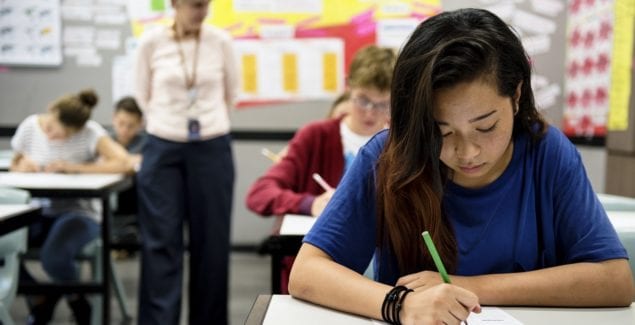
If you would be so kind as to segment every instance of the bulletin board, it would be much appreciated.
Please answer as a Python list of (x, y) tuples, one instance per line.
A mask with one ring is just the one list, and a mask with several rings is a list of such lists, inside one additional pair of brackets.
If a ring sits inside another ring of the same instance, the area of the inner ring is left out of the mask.
[(62, 62), (61, 39), (61, 21), (59, 0), (44, 1), (38, 0), (2, 0), (0, 4), (0, 64), (5, 65), (48, 66), (59, 66)]
[[(213, 0), (207, 22), (228, 31), (234, 38), (234, 46), (241, 73), (241, 85), (239, 95), (239, 106), (281, 101), (334, 98), (345, 89), (346, 70), (356, 51), (365, 45), (374, 44), (398, 49), (421, 21), (440, 12), (441, 6), (440, 0), (302, 0)], [(163, 0), (138, 1), (130, 11), (133, 34), (138, 36), (146, 29), (158, 24), (171, 24), (171, 7)]]

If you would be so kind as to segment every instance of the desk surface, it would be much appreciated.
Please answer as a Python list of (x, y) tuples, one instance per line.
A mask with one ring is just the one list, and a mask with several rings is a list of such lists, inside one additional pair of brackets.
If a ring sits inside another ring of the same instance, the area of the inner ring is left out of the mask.
[(6, 234), (12, 231), (28, 225), (38, 218), (41, 209), (40, 207), (26, 204), (0, 204), (0, 235)]
[[(303, 324), (356, 325), (385, 324), (381, 322), (340, 312), (295, 299), (287, 295), (260, 295), (254, 304), (245, 324), (251, 325), (256, 324), (268, 325), (272, 324), (281, 325), (302, 323)], [(574, 324), (579, 325), (613, 324), (618, 325), (635, 324), (635, 305), (627, 308), (548, 308), (526, 307), (505, 307), (501, 309), (526, 325)]]
[(302, 215), (288, 214), (283, 217), (282, 223), (280, 229), (280, 236), (302, 236), (306, 235), (313, 225), (317, 219), (317, 218), (310, 216)]
[(48, 173), (29, 173), (7, 172), (0, 172), (0, 186), (9, 186), (24, 189), (29, 191), (33, 197), (100, 197), (129, 188), (132, 184), (132, 178), (123, 174), (70, 174)]
[(109, 186), (126, 178), (121, 174), (70, 174), (48, 173), (29, 173), (7, 172), (0, 172), (0, 185), (11, 186), (20, 188), (31, 189), (101, 189)]
[(5, 220), (21, 214), (28, 213), (35, 210), (39, 209), (39, 207), (26, 204), (0, 204), (0, 220)]
[(614, 227), (618, 232), (627, 232), (631, 233), (635, 232), (635, 211), (607, 211), (607, 216), (608, 214), (609, 219)]

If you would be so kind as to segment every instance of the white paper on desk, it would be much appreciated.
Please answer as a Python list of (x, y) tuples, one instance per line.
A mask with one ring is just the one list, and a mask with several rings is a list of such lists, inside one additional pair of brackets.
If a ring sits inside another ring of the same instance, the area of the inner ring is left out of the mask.
[(284, 216), (280, 231), (280, 235), (298, 235), (303, 236), (307, 234), (310, 229), (311, 229), (317, 218), (311, 216), (301, 215), (288, 214)]
[(499, 308), (495, 307), (483, 307), (480, 313), (471, 313), (466, 321), (470, 325), (490, 325), (494, 324), (501, 325), (522, 325), (523, 323), (519, 321), (511, 315)]
[[(523, 325), (523, 323), (519, 321), (512, 316), (506, 312), (499, 308), (493, 307), (483, 307), (481, 313), (478, 314), (474, 313), (470, 314), (467, 320), (467, 324), (472, 325), (490, 325), (494, 324), (499, 325)], [(384, 322), (376, 320), (372, 320), (372, 323), (377, 325), (384, 324), (388, 324)]]

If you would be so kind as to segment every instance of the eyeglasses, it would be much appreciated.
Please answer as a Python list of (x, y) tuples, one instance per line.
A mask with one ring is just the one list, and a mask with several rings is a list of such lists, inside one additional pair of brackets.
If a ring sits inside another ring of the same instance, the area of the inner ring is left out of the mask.
[(365, 110), (374, 110), (380, 112), (386, 112), (390, 110), (390, 102), (386, 101), (387, 102), (374, 102), (364, 97), (354, 97), (350, 100), (352, 100), (354, 104), (361, 108)]

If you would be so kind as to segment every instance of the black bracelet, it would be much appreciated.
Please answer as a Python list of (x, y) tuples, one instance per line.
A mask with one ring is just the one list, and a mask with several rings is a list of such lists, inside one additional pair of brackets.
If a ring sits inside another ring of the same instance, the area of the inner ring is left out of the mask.
[(397, 325), (401, 325), (400, 316), (400, 311), (403, 305), (405, 298), (407, 294), (414, 291), (413, 289), (408, 289), (404, 291), (399, 300), (395, 305), (394, 312), (395, 317), (394, 318), (395, 322)]
[(396, 286), (389, 291), (386, 295), (384, 300), (382, 304), (381, 311), (383, 320), (391, 324), (400, 324), (399, 319), (398, 310), (394, 307), (399, 304), (399, 302), (403, 302), (403, 296), (400, 297), (400, 293), (404, 292), (406, 293), (413, 290), (403, 286)]

